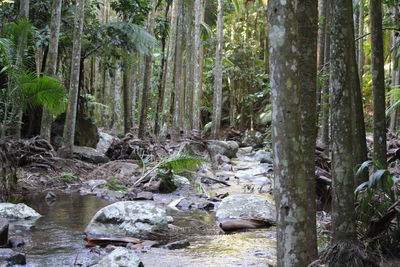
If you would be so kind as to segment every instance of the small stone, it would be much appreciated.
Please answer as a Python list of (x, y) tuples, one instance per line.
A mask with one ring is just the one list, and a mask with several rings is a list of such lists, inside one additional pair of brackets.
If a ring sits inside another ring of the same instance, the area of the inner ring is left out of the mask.
[(193, 208), (194, 203), (191, 201), (186, 199), (182, 199), (176, 206), (179, 210), (182, 210), (186, 211), (191, 209), (192, 206)]
[(148, 248), (157, 246), (158, 244), (159, 246), (159, 242), (157, 241), (147, 240), (142, 243), (144, 248)]
[[(106, 252), (109, 253), (115, 250), (117, 247), (113, 245), (107, 245), (105, 248)], [(127, 243), (129, 244), (127, 246), (130, 244), (132, 243)]]
[(3, 261), (7, 261), (9, 265), (25, 265), (26, 263), (26, 258), (23, 254), (18, 252), (14, 252), (13, 250), (6, 248), (7, 249), (2, 248), (4, 249), (0, 249), (0, 262)]
[(153, 198), (154, 196), (152, 192), (140, 192), (136, 195), (137, 196), (132, 199), (136, 200), (153, 200)]
[(25, 245), (25, 243), (24, 239), (20, 236), (13, 236), (8, 239), (8, 245), (10, 248), (14, 248), (21, 247)]
[(7, 244), (8, 237), (9, 223), (7, 219), (1, 218), (0, 219), (0, 247), (5, 247)]
[(164, 246), (165, 249), (173, 250), (176, 249), (180, 249), (190, 246), (190, 242), (187, 240), (182, 240), (178, 241), (172, 242)]
[(253, 151), (253, 147), (241, 147), (243, 148), (239, 148), (239, 152), (244, 153), (251, 153)]
[(213, 210), (215, 205), (213, 204), (215, 203), (209, 202), (204, 202), (206, 203), (201, 203), (197, 205), (198, 209), (206, 210), (209, 211)]
[(57, 197), (55, 193), (51, 191), (49, 191), (45, 197), (46, 200), (55, 200)]

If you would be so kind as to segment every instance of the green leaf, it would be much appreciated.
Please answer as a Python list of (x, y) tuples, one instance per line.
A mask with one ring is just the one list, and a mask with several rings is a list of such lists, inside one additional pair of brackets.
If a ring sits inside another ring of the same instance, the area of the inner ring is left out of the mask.
[(168, 158), (161, 164), (159, 168), (162, 169), (169, 169), (177, 173), (181, 172), (185, 170), (189, 170), (193, 171), (197, 170), (198, 167), (204, 160), (200, 158), (187, 155), (176, 155), (178, 156), (173, 156), (169, 158)]

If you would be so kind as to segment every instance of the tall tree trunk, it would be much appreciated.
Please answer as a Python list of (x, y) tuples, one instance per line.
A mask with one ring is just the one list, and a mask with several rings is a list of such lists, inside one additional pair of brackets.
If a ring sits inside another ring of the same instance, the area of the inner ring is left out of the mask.
[(291, 1), (269, 0), (269, 17), (270, 63), (272, 94), (272, 117), (275, 182), (275, 194), (277, 214), (278, 266), (306, 266), (316, 258), (316, 243), (315, 228), (315, 216), (315, 200), (315, 188), (313, 188), (314, 171), (315, 127), (316, 80), (317, 10), (317, 0), (298, 1), (296, 5)]
[(182, 97), (184, 93), (183, 80), (183, 72), (182, 68), (183, 60), (183, 26), (183, 2), (184, 1), (180, 2), (179, 13), (180, 15), (177, 23), (177, 28), (175, 56), (175, 64), (174, 87), (174, 105), (173, 124), (172, 135), (171, 135), (174, 140), (177, 140), (179, 136), (181, 128), (181, 123), (182, 119), (181, 112), (183, 103)]
[[(322, 143), (325, 148), (329, 148), (330, 140), (330, 104), (329, 79), (325, 77), (323, 84), (323, 90), (321, 99), (322, 117), (322, 133), (321, 135)], [(329, 76), (330, 72), (330, 43), (331, 39), (330, 35), (331, 15), (331, 8), (332, 4), (329, 0), (326, 4), (326, 20), (325, 41), (324, 64), (325, 64), (324, 73), (324, 77)]]
[(221, 121), (222, 109), (222, 85), (223, 81), (222, 72), (222, 65), (223, 43), (223, 4), (224, 4), (223, 0), (218, 0), (218, 8), (217, 31), (217, 42), (215, 59), (214, 80), (213, 118), (213, 125), (212, 134), (214, 139), (218, 139), (220, 134)]
[(330, 266), (371, 266), (362, 264), (363, 261), (357, 253), (351, 248), (358, 246), (356, 232), (354, 200), (354, 168), (355, 164), (354, 151), (354, 140), (352, 135), (354, 123), (352, 113), (354, 113), (352, 102), (353, 100), (354, 75), (357, 76), (356, 67), (354, 39), (353, 14), (352, 0), (338, 0), (332, 2), (331, 43), (331, 68), (330, 83), (332, 90), (332, 99), (331, 103), (332, 117), (332, 181), (333, 185), (332, 194), (332, 226), (333, 230), (332, 247), (325, 252), (323, 259)]
[[(17, 46), (16, 65), (21, 68), (23, 68), (23, 61), (27, 44), (27, 39), (28, 37), (26, 31), (18, 36), (17, 42)], [(22, 120), (23, 113), (22, 106), (18, 102), (17, 100), (14, 104), (14, 112), (12, 112), (16, 115), (16, 119), (15, 136), (17, 138), (21, 138)], [(19, 19), (22, 20), (29, 20), (29, 14), (30, 0), (20, 0), (19, 13)]]
[[(364, 38), (359, 39), (358, 50), (357, 60), (358, 64), (358, 69), (360, 82), (360, 86), (362, 89), (363, 85), (363, 77), (364, 57)], [(363, 37), (364, 33), (364, 0), (360, 0), (359, 5), (360, 5), (359, 24), (359, 30), (358, 35)]]
[(72, 156), (72, 151), (74, 143), (75, 132), (76, 118), (78, 98), (79, 86), (80, 61), (81, 57), (81, 42), (83, 29), (84, 13), (84, 0), (79, 0), (76, 2), (75, 17), (74, 26), (73, 43), (71, 65), (71, 73), (69, 91), (69, 100), (64, 128), (63, 139), (63, 145), (65, 153), (65, 156), (70, 157)]
[(384, 52), (383, 43), (382, 20), (382, 2), (379, 0), (370, 0), (370, 16), (372, 36), (371, 37), (372, 59), (372, 78), (374, 113), (373, 112), (374, 126), (374, 151), (373, 156), (374, 160), (386, 167), (386, 126), (385, 103), (385, 92), (384, 69)]
[[(142, 102), (140, 116), (139, 120), (138, 137), (140, 138), (144, 138), (146, 130), (147, 122), (148, 109), (149, 95), (151, 88), (152, 64), (152, 55), (150, 54), (145, 56), (145, 64), (143, 85)], [(157, 1), (156, 0), (152, 0), (151, 5), (151, 11), (149, 12), (147, 26), (147, 32), (153, 35), (154, 33), (154, 24)]]
[(161, 133), (160, 133), (163, 138), (168, 134), (168, 130), (171, 118), (171, 111), (172, 95), (174, 84), (173, 84), (175, 64), (177, 31), (178, 25), (179, 16), (180, 8), (182, 0), (174, 0), (172, 6), (170, 29), (168, 49), (167, 67), (165, 75), (165, 83), (164, 92), (162, 113), (161, 122)]
[[(399, 60), (395, 52), (392, 55), (392, 70), (391, 85), (392, 87), (400, 85), (400, 79)], [(399, 127), (399, 109), (397, 108), (391, 113), (390, 118), (390, 130), (392, 133), (396, 133)], [(396, 27), (400, 28), (400, 5), (398, 4), (393, 7), (393, 19), (395, 23)], [(394, 32), (393, 37), (393, 47), (396, 47), (396, 45), (400, 40), (400, 34)]]
[(185, 113), (184, 124), (185, 134), (187, 134), (192, 130), (193, 120), (192, 122), (193, 116), (193, 83), (194, 70), (193, 57), (193, 38), (192, 40), (193, 24), (194, 1), (189, 1), (187, 6), (186, 27), (186, 58), (185, 65), (186, 69), (185, 78)]
[[(325, 61), (324, 63), (325, 55), (325, 36), (327, 20), (327, 13), (326, 0), (319, 0), (319, 18), (318, 39), (317, 62), (317, 71), (321, 78), (322, 76), (323, 78), (324, 71), (324, 67)], [(317, 114), (319, 114), (321, 103), (321, 96), (323, 88), (323, 83), (318, 83), (317, 94)]]
[(133, 118), (132, 117), (132, 104), (133, 104), (131, 100), (132, 78), (132, 68), (133, 62), (132, 55), (128, 54), (124, 56), (123, 61), (123, 81), (122, 88), (123, 112), (124, 130), (124, 134), (129, 133), (132, 129)]
[(201, 40), (201, 28), (200, 28), (202, 20), (202, 16), (203, 0), (195, 0), (194, 11), (195, 18), (194, 29), (194, 37), (193, 54), (194, 74), (193, 81), (194, 85), (193, 98), (193, 123), (192, 128), (195, 134), (200, 134), (201, 116), (200, 108), (201, 104), (202, 82), (202, 65), (201, 61), (202, 57), (201, 48), (202, 47)]
[[(54, 0), (52, 4), (52, 11), (50, 27), (50, 36), (49, 45), (46, 68), (46, 75), (53, 77), (57, 76), (58, 48), (60, 27), (61, 21), (61, 14), (62, 0)], [(53, 116), (51, 112), (45, 108), (43, 108), (42, 116), (40, 133), (41, 137), (49, 141), (51, 137), (51, 125), (53, 120)]]

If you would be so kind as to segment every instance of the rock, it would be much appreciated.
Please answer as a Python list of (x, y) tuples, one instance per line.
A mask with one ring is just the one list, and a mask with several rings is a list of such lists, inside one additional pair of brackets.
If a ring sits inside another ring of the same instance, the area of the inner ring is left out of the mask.
[(168, 223), (173, 221), (172, 217), (166, 215), (165, 209), (157, 207), (153, 203), (129, 201), (119, 201), (103, 208), (96, 213), (86, 228), (85, 233), (89, 235), (102, 236), (111, 236), (115, 237), (120, 236), (124, 236), (142, 238), (147, 238), (154, 232), (160, 232), (168, 229)]
[(276, 220), (276, 215), (275, 206), (266, 199), (262, 197), (249, 194), (240, 194), (238, 195), (234, 195), (223, 199), (221, 203), (216, 212), (216, 218), (217, 222), (222, 223), (232, 220), (243, 219), (256, 220), (260, 220), (274, 224)]
[(4, 247), (7, 246), (8, 236), (9, 227), (9, 223), (7, 219), (1, 218), (0, 219), (0, 247)]
[(178, 249), (180, 249), (190, 246), (190, 242), (187, 240), (179, 240), (181, 241), (177, 241), (169, 243), (163, 247), (163, 248), (171, 250)]
[(115, 249), (109, 254), (100, 260), (97, 264), (91, 266), (94, 267), (142, 267), (144, 266), (141, 261), (140, 259), (133, 250), (131, 250), (121, 247), (119, 247)]
[(245, 132), (242, 140), (241, 145), (245, 147), (250, 146), (254, 148), (258, 148), (263, 146), (263, 135), (259, 132), (258, 131), (246, 130), (246, 132)]
[(100, 132), (99, 135), (99, 140), (96, 146), (96, 150), (100, 152), (101, 153), (105, 154), (110, 147), (115, 138), (113, 136), (106, 133)]
[(22, 203), (17, 204), (7, 203), (0, 203), (0, 218), (19, 219), (36, 219), (40, 217), (41, 217), (41, 215), (31, 208), (26, 205)]
[(182, 187), (186, 185), (190, 185), (190, 180), (185, 177), (178, 175), (173, 175), (172, 180), (172, 181), (175, 185), (176, 186), (179, 188), (180, 187)]
[(253, 147), (249, 146), (250, 147), (243, 147), (239, 148), (239, 150), (240, 152), (245, 154), (250, 153), (253, 151)]
[(115, 172), (115, 178), (120, 179), (131, 179), (131, 177), (138, 173), (140, 173), (140, 166), (137, 164), (126, 162), (119, 162), (118, 164), (118, 168)]
[(210, 151), (211, 155), (215, 158), (215, 155), (219, 154), (229, 157), (227, 158), (232, 158), (236, 157), (236, 154), (239, 148), (239, 145), (234, 141), (226, 141), (212, 140), (208, 142), (207, 146), (207, 150)]
[(142, 244), (144, 248), (146, 248), (155, 247), (159, 245), (159, 243), (160, 242), (151, 240), (147, 240), (142, 243)]
[(13, 236), (8, 239), (8, 247), (13, 248), (15, 248), (20, 247), (25, 245), (25, 241), (24, 241), (23, 237), (19, 236)]
[(214, 209), (215, 205), (214, 203), (210, 202), (203, 202), (205, 203), (201, 203), (197, 205), (197, 208), (200, 209), (210, 211)]
[(85, 182), (90, 188), (92, 190), (103, 185), (107, 184), (107, 181), (103, 179), (99, 179), (97, 180), (90, 180)]
[(154, 195), (152, 194), (154, 193), (148, 192), (140, 192), (136, 195), (137, 196), (132, 199), (137, 200), (153, 200)]
[(109, 158), (107, 157), (103, 154), (99, 152), (95, 149), (90, 147), (78, 146), (74, 146), (73, 149), (74, 156), (83, 161), (84, 161), (97, 164), (100, 163), (105, 163), (109, 161)]
[(7, 248), (4, 248), (0, 249), (0, 263), (4, 261), (8, 263), (8, 264), (4, 266), (14, 265), (25, 265), (26, 263), (26, 258), (22, 253), (16, 252), (11, 249)]
[(181, 200), (176, 206), (179, 210), (181, 210), (186, 211), (191, 209), (195, 204), (191, 201), (185, 198)]
[[(78, 112), (76, 123), (75, 140), (74, 144), (77, 146), (85, 146), (95, 148), (99, 140), (99, 136), (97, 127), (90, 118), (83, 114)], [(53, 146), (57, 149), (61, 147), (64, 128), (65, 117), (65, 113), (63, 113), (55, 119), (56, 120), (52, 123), (51, 136), (51, 142)]]
[(258, 150), (254, 156), (254, 157), (256, 160), (261, 162), (262, 163), (272, 163), (272, 153), (268, 152), (264, 150)]

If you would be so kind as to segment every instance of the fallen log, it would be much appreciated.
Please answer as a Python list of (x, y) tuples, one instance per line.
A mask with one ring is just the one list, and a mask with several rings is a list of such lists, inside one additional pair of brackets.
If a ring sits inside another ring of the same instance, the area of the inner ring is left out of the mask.
[(126, 246), (128, 243), (137, 244), (144, 242), (145, 241), (137, 238), (127, 237), (120, 238), (114, 237), (113, 238), (101, 237), (95, 238), (97, 237), (86, 237), (83, 239), (87, 242), (86, 247), (92, 247), (99, 246), (104, 247), (110, 244), (112, 245), (121, 246)]

